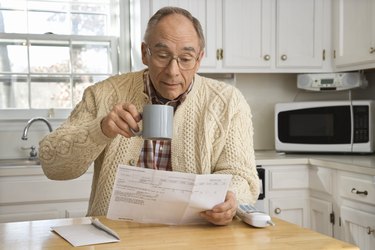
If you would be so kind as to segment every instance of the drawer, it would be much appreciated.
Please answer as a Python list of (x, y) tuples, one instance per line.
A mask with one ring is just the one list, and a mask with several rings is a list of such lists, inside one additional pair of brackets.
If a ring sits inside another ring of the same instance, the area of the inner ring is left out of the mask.
[(340, 197), (346, 198), (370, 204), (375, 205), (375, 184), (371, 176), (361, 175), (356, 175), (344, 175), (340, 176)]
[(300, 189), (308, 189), (309, 185), (309, 175), (308, 171), (307, 166), (281, 167), (270, 168), (268, 173), (269, 179), (268, 178), (269, 184), (269, 191), (276, 190)]

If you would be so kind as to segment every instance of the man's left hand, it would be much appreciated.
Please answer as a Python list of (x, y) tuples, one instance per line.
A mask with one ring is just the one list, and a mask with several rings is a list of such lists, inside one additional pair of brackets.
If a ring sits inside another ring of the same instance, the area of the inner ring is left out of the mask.
[(236, 213), (237, 205), (237, 203), (236, 198), (234, 193), (230, 191), (228, 191), (224, 202), (214, 206), (212, 210), (209, 210), (201, 212), (201, 216), (207, 220), (208, 221), (216, 225), (228, 225), (232, 220)]

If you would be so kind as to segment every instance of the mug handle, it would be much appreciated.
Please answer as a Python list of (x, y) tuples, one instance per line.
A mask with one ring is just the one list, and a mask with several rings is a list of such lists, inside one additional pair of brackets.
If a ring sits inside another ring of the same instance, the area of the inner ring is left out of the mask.
[(141, 130), (137, 132), (136, 132), (131, 128), (130, 127), (131, 132), (135, 135), (133, 136), (142, 136), (142, 131)]
[[(142, 130), (141, 130), (137, 132), (136, 132), (131, 128), (129, 126), (129, 128), (134, 135), (135, 136), (142, 136)], [(144, 112), (140, 112), (141, 118), (143, 114), (143, 113)]]

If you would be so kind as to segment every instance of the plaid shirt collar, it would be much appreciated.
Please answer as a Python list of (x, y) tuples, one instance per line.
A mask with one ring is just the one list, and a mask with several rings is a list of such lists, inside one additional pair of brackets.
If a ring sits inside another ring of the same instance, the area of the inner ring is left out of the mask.
[(163, 104), (173, 106), (175, 110), (176, 110), (179, 105), (185, 100), (188, 94), (191, 90), (194, 82), (194, 79), (187, 90), (175, 99), (171, 100), (167, 100), (162, 98), (157, 95), (157, 92), (154, 87), (151, 83), (148, 70), (145, 70), (143, 74), (143, 79), (145, 88), (144, 89), (145, 94), (150, 97), (152, 105), (153, 104)]

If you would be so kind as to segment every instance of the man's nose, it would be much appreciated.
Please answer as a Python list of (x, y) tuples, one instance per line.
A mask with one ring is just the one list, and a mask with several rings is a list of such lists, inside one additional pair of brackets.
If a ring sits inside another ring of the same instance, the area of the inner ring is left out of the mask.
[(169, 64), (167, 65), (166, 70), (172, 75), (178, 75), (180, 72), (180, 68), (178, 62), (178, 58), (172, 58)]

